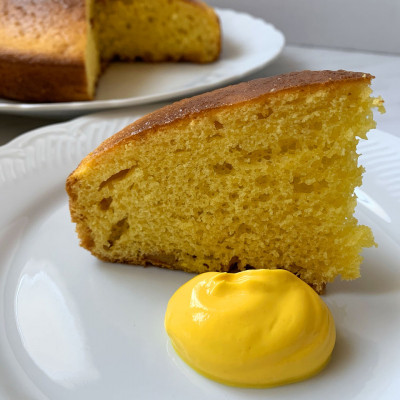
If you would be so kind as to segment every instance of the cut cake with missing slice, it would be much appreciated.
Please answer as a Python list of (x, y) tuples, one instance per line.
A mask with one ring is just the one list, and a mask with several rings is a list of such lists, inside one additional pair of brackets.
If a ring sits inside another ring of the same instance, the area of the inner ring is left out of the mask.
[(383, 110), (382, 99), (371, 97), (371, 74), (342, 71), (303, 71), (238, 84), (183, 100), (162, 108), (138, 120), (104, 142), (83, 160), (78, 167), (68, 178), (66, 186), (70, 199), (70, 210), (82, 245), (102, 260), (142, 265), (153, 265), (199, 273), (209, 271), (238, 271), (254, 268), (283, 268), (293, 272), (319, 292), (339, 275), (345, 280), (359, 277), (362, 248), (375, 245), (370, 228), (358, 225), (353, 215), (356, 202), (354, 188), (361, 185), (362, 166), (358, 166), (357, 143), (375, 125), (372, 108)]
[(32, 102), (57, 102), (91, 100), (95, 96), (96, 83), (105, 65), (114, 59), (126, 61), (142, 60), (147, 62), (176, 61), (185, 61), (199, 63), (207, 63), (215, 61), (219, 56), (221, 48), (221, 32), (219, 19), (213, 8), (198, 0), (31, 0), (0, 0), (0, 97)]

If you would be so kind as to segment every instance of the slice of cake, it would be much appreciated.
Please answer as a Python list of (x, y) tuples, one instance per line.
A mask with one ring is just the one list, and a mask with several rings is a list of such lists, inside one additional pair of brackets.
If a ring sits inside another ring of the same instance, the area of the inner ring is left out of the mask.
[(16, 0), (0, 1), (0, 97), (26, 101), (39, 101), (44, 102), (89, 100), (93, 98), (101, 66), (113, 59), (155, 61), (186, 61), (204, 63), (215, 61), (219, 56), (221, 44), (219, 20), (213, 9), (199, 0), (65, 0), (61, 1), (53, 0), (26, 2)]
[(354, 188), (360, 185), (363, 168), (357, 164), (356, 146), (359, 138), (366, 138), (367, 131), (375, 127), (372, 109), (377, 106), (383, 110), (382, 100), (370, 97), (371, 74), (341, 71), (303, 71), (234, 85), (177, 102), (141, 118), (104, 142), (83, 160), (76, 170), (68, 178), (66, 186), (70, 199), (70, 210), (82, 245), (102, 260), (144, 265), (149, 264), (199, 273), (207, 271), (238, 271), (255, 268), (283, 268), (292, 272), (321, 292), (326, 284), (339, 275), (345, 280), (359, 277), (362, 248), (375, 245), (371, 231), (367, 226), (359, 226), (353, 214), (356, 203)]

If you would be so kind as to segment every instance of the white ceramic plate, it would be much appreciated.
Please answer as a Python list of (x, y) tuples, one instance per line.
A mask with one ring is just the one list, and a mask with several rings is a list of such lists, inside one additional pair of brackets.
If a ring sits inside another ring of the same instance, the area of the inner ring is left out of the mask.
[(216, 9), (221, 21), (223, 40), (221, 57), (217, 62), (204, 65), (185, 63), (113, 63), (100, 79), (95, 100), (87, 102), (46, 103), (35, 104), (29, 103), (22, 103), (4, 99), (0, 99), (0, 112), (12, 114), (43, 116), (64, 116), (83, 114), (91, 111), (152, 103), (164, 100), (185, 96), (220, 86), (241, 78), (260, 69), (275, 59), (282, 51), (285, 40), (283, 34), (271, 25), (262, 20), (243, 13), (222, 9)]
[(47, 127), (22, 136), (0, 149), (0, 399), (75, 399), (97, 399), (265, 399), (394, 399), (400, 396), (399, 368), (400, 298), (400, 141), (391, 135), (378, 131), (370, 132), (371, 140), (360, 145), (363, 163), (367, 168), (357, 213), (361, 222), (372, 226), (379, 247), (365, 251), (361, 279), (354, 282), (338, 282), (330, 285), (324, 299), (332, 310), (337, 326), (337, 342), (330, 365), (317, 376), (304, 382), (272, 389), (244, 389), (228, 387), (203, 378), (182, 363), (171, 348), (163, 326), (164, 311), (173, 292), (192, 276), (182, 272), (104, 263), (96, 259), (80, 247), (70, 219), (64, 185), (65, 179), (84, 155), (105, 138), (150, 109), (143, 106), (139, 111), (120, 110), (81, 118), (71, 122)]

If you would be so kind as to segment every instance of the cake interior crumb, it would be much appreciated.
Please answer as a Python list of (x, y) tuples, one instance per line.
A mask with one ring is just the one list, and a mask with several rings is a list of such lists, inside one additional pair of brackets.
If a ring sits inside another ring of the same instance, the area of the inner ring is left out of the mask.
[(339, 274), (345, 280), (359, 277), (360, 253), (362, 248), (375, 245), (370, 228), (358, 225), (353, 215), (356, 203), (354, 189), (361, 184), (362, 166), (358, 165), (357, 145), (359, 138), (365, 139), (367, 131), (375, 127), (372, 110), (376, 102), (367, 83), (347, 82), (325, 88), (311, 87), (285, 92), (246, 104), (218, 109), (161, 127), (143, 140), (125, 142), (118, 151), (104, 154), (100, 163), (94, 160), (79, 173), (87, 175), (83, 183), (78, 181), (76, 214), (86, 221), (91, 251), (101, 258), (133, 263), (146, 259), (148, 263), (200, 273), (212, 270), (232, 272), (255, 268), (283, 268), (292, 272), (320, 291)]

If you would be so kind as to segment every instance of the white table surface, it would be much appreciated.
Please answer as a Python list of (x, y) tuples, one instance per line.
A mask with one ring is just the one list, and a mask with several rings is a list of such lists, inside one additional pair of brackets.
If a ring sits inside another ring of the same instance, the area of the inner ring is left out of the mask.
[[(335, 70), (340, 69), (367, 72), (377, 76), (373, 84), (373, 88), (376, 95), (380, 95), (385, 99), (386, 114), (382, 115), (377, 113), (375, 117), (379, 129), (400, 137), (400, 56), (385, 54), (337, 50), (295, 46), (291, 45), (286, 47), (279, 58), (259, 72), (246, 78), (246, 80), (306, 69), (316, 70), (325, 69)], [(0, 145), (4, 145), (18, 136), (33, 129), (62, 121), (60, 120), (26, 117), (4, 114), (0, 114)]]

